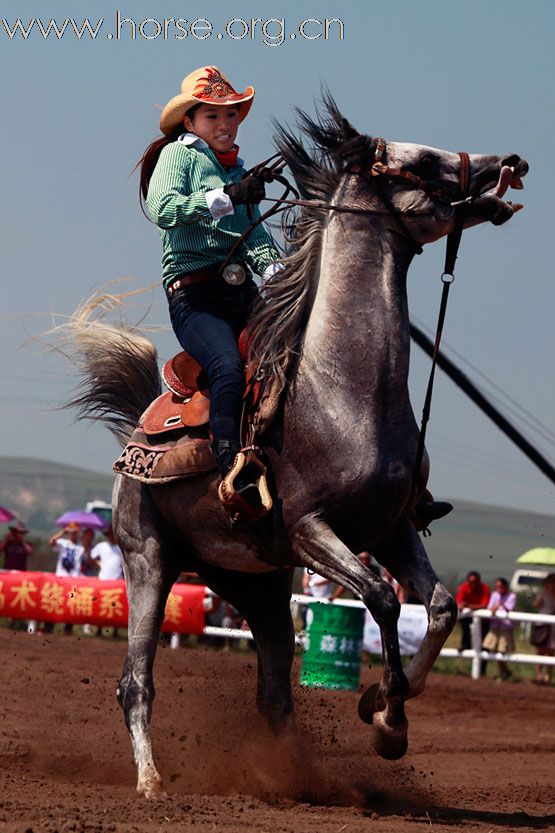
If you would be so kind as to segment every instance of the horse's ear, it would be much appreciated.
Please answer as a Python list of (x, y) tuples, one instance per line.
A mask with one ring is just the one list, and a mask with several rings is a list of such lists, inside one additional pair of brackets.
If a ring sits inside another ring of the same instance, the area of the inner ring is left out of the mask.
[(365, 167), (373, 156), (372, 151), (372, 139), (356, 130), (347, 119), (341, 117), (339, 128), (339, 143), (335, 150), (335, 157), (340, 160), (343, 165), (348, 167), (354, 163)]
[(360, 135), (358, 131), (353, 127), (347, 119), (343, 117), (341, 121), (341, 131), (343, 140), (346, 141), (356, 138)]

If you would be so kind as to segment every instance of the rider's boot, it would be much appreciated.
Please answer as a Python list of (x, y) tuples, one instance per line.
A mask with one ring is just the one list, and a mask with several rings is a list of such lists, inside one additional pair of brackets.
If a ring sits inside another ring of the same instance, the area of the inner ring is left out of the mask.
[(238, 441), (224, 440), (215, 440), (211, 443), (210, 448), (215, 459), (221, 476), (224, 478), (233, 466), (235, 459), (241, 449), (241, 445)]
[(233, 519), (257, 520), (267, 514), (272, 506), (272, 500), (268, 488), (266, 478), (266, 467), (252, 449), (242, 449), (240, 442), (227, 440), (215, 440), (210, 446), (217, 463), (222, 479), (218, 489), (218, 496), (225, 509)]

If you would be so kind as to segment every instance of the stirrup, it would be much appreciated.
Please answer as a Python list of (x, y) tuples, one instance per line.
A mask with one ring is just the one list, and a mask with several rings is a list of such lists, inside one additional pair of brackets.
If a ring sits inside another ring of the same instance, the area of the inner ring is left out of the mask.
[[(249, 521), (254, 521), (263, 517), (271, 510), (273, 503), (269, 490), (266, 477), (266, 466), (255, 453), (253, 447), (241, 449), (236, 456), (232, 467), (220, 484), (218, 490), (218, 496), (224, 508), (234, 521), (241, 519)], [(235, 479), (246, 465), (255, 465), (259, 473), (255, 480), (238, 490), (235, 489)]]

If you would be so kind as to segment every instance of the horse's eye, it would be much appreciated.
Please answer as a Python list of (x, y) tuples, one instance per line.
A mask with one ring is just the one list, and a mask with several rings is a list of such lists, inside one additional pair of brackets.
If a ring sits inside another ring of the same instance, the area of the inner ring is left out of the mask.
[(432, 154), (427, 154), (421, 158), (418, 162), (418, 167), (424, 170), (429, 170), (433, 168), (437, 165), (437, 158)]

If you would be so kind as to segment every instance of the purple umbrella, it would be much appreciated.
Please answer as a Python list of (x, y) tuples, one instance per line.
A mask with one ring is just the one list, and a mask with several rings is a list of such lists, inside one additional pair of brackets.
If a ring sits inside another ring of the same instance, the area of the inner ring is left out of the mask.
[(15, 515), (6, 508), (0, 506), (0, 523), (8, 523), (14, 519)]
[(98, 516), (94, 513), (78, 510), (71, 510), (66, 512), (56, 520), (56, 525), (63, 527), (71, 523), (75, 523), (80, 526), (100, 530), (107, 528), (105, 522)]

